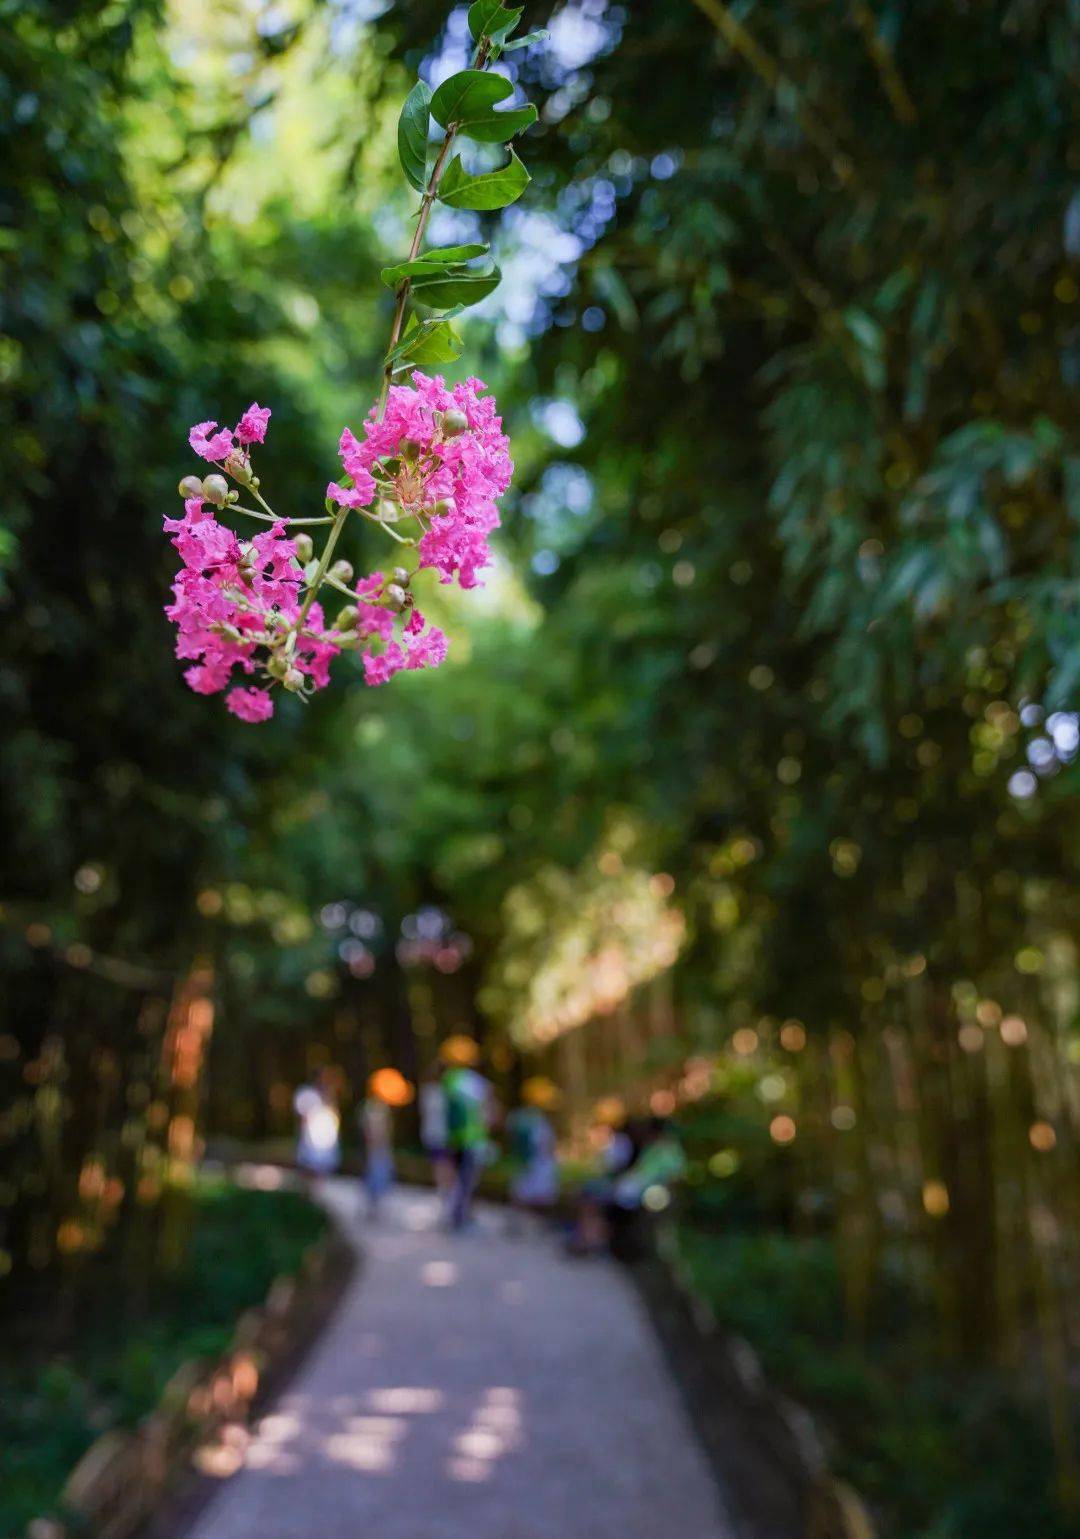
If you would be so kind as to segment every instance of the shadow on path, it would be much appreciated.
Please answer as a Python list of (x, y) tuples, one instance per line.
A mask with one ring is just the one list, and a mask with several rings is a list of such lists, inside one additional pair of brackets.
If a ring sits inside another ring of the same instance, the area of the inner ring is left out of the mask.
[(548, 1237), (506, 1238), (500, 1215), (483, 1211), (477, 1230), (460, 1237), (441, 1232), (432, 1196), (412, 1191), (393, 1193), (377, 1226), (362, 1223), (356, 1184), (336, 1179), (324, 1187), (324, 1197), (348, 1233), (362, 1239), (363, 1263), (322, 1338), (287, 1392), (255, 1428), (242, 1469), (199, 1516), (188, 1539), (564, 1539), (731, 1539), (715, 1486), (641, 1306), (615, 1266), (565, 1260)]

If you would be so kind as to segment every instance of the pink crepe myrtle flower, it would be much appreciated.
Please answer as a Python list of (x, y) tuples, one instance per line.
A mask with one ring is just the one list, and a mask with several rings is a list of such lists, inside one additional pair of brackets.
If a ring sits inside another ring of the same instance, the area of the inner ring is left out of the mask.
[(236, 439), (245, 446), (254, 443), (262, 444), (265, 440), (271, 409), (259, 407), (257, 403), (252, 403), (240, 418), (235, 430)]
[(405, 658), (401, 648), (396, 642), (391, 642), (384, 652), (377, 654), (369, 649), (362, 656), (362, 661), (366, 683), (371, 686), (377, 686), (385, 683), (405, 666)]
[[(487, 386), (474, 377), (449, 389), (440, 375), (430, 378), (416, 370), (411, 385), (391, 387), (382, 418), (373, 411), (364, 424), (363, 441), (345, 428), (338, 448), (346, 471), (365, 502), (348, 504), (366, 506), (374, 494), (376, 477), (402, 517), (419, 517), (423, 530), (419, 543), (421, 567), (437, 569), (444, 583), (456, 579), (463, 588), (476, 587), (479, 571), (491, 561), (487, 538), (500, 522), (495, 500), (507, 490), (514, 468), (493, 398), (480, 399)], [(345, 503), (335, 482), (327, 495)]]
[(406, 654), (406, 667), (411, 670), (427, 667), (438, 667), (445, 659), (448, 649), (448, 642), (444, 632), (434, 625), (427, 625), (421, 611), (414, 609), (404, 627), (403, 642)]
[[(331, 625), (307, 583), (314, 547), (305, 532), (290, 538), (288, 521), (276, 520), (261, 497), (248, 452), (251, 445), (264, 443), (271, 412), (253, 401), (231, 432), (210, 419), (191, 427), (190, 446), (261, 504), (262, 513), (237, 503), (234, 513), (264, 518), (270, 524), (246, 539), (219, 518), (242, 494), (224, 500), (219, 486), (190, 475), (182, 480), (183, 518), (163, 520), (181, 561), (166, 614), (176, 625), (176, 655), (187, 664), (184, 680), (198, 694), (226, 693), (226, 708), (240, 720), (251, 724), (272, 717), (274, 686), (303, 695), (328, 686), (332, 664), (344, 650), (357, 650), (365, 683), (380, 686), (400, 672), (439, 667), (447, 657), (448, 637), (416, 608), (408, 568), (372, 572), (347, 590), (354, 600)], [(499, 523), (497, 500), (509, 486), (513, 467), (495, 404), (477, 378), (454, 386), (416, 371), (409, 384), (390, 387), (382, 414), (373, 408), (359, 437), (345, 427), (338, 444), (343, 474), (326, 485), (326, 501), (340, 510), (353, 509), (418, 551), (420, 568), (436, 571), (441, 581), (471, 588), (491, 558), (487, 539)], [(325, 575), (338, 588), (351, 581), (341, 561)]]
[(189, 444), (198, 456), (210, 462), (219, 462), (225, 459), (233, 447), (233, 434), (227, 429), (219, 429), (215, 420), (208, 420), (194, 425), (189, 431)]
[[(362, 634), (365, 638), (374, 637), (386, 644), (381, 651), (369, 645), (362, 655), (365, 682), (372, 687), (387, 683), (397, 672), (439, 666), (446, 658), (448, 647), (447, 637), (438, 627), (427, 625), (420, 611), (413, 609), (402, 628), (400, 640), (387, 640), (392, 631), (394, 615), (390, 615), (391, 626), (388, 630), (384, 622), (374, 626), (361, 615)], [(386, 609), (374, 613), (387, 615)]]
[(253, 687), (235, 687), (226, 696), (226, 708), (241, 720), (248, 723), (261, 722), (273, 717), (274, 707), (269, 691)]

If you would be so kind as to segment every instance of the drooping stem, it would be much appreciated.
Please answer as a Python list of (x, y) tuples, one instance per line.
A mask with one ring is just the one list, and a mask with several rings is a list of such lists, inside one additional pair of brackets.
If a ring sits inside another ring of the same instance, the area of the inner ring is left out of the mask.
[[(407, 260), (412, 261), (418, 256), (437, 191), (456, 133), (456, 127), (452, 125), (446, 132), (418, 210), (417, 223)], [(387, 351), (391, 354), (400, 339), (412, 281), (406, 276), (399, 285)], [(393, 373), (393, 365), (389, 357), (384, 367), (376, 414), (379, 419), (383, 416)]]
[[(419, 254), (432, 209), (457, 131), (457, 125), (452, 123), (447, 127), (417, 212), (417, 221), (407, 260), (414, 261)], [(384, 413), (393, 376), (393, 364), (389, 356), (401, 338), (411, 286), (411, 280), (406, 276), (398, 287), (385, 363), (375, 413), (377, 421)], [(302, 626), (325, 576), (334, 550), (350, 510), (345, 505), (338, 510), (296, 622), (298, 631)], [(475, 53), (472, 67), (482, 69), (487, 61), (489, 44), (482, 40)], [(416, 543), (399, 535), (380, 520), (375, 521), (399, 543), (411, 545)]]
[[(457, 131), (457, 124), (450, 123), (441, 144), (418, 210), (416, 227), (407, 260), (413, 261), (419, 254), (428, 221)], [(400, 340), (412, 281), (406, 276), (398, 287), (387, 354), (391, 354)], [(376, 411), (377, 418), (382, 419), (393, 374), (393, 365), (388, 356), (384, 369)], [(490, 47), (485, 39), (477, 48), (472, 64), (473, 68), (484, 69)]]

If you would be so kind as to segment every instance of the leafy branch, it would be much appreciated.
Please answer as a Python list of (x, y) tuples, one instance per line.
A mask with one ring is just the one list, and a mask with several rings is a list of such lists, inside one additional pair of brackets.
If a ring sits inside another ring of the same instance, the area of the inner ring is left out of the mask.
[[(469, 264), (488, 255), (488, 246), (478, 243), (420, 251), (434, 201), (456, 208), (490, 212), (510, 205), (522, 195), (531, 178), (509, 142), (537, 121), (535, 105), (501, 106), (513, 93), (512, 83), (489, 69), (503, 53), (529, 45), (547, 34), (537, 31), (512, 40), (523, 8), (506, 8), (500, 0), (475, 0), (467, 17), (475, 49), (471, 66), (447, 79), (434, 91), (419, 79), (406, 98), (398, 123), (398, 155), (407, 180), (421, 195), (414, 234), (406, 261), (383, 269), (382, 279), (397, 295), (377, 410), (382, 411), (395, 373), (417, 365), (450, 362), (461, 356), (461, 341), (452, 324), (453, 318), (494, 291), (502, 277), (495, 263)], [(504, 166), (478, 174), (469, 173), (452, 151), (459, 135), (483, 144), (507, 144), (510, 157)], [(434, 314), (405, 322), (410, 299)], [(432, 144), (429, 137), (432, 120), (443, 129), (443, 137)]]

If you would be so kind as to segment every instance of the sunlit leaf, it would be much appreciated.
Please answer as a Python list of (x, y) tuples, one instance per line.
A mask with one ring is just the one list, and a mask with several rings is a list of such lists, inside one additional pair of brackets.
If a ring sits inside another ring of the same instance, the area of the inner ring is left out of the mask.
[(546, 40), (550, 35), (548, 29), (540, 28), (511, 41), (505, 42), (501, 45), (503, 53), (531, 46), (536, 43)]
[(449, 127), (452, 123), (467, 129), (471, 122), (487, 120), (495, 103), (505, 100), (514, 91), (511, 81), (487, 71), (468, 69), (454, 75), (440, 85), (430, 100), (430, 113), (442, 127)]
[(447, 206), (484, 211), (501, 208), (513, 203), (522, 195), (530, 180), (529, 174), (516, 154), (512, 150), (507, 165), (487, 173), (473, 175), (465, 171), (459, 158), (454, 159), (443, 177), (438, 196)]
[(477, 303), (494, 291), (501, 279), (501, 272), (496, 266), (487, 271), (451, 273), (413, 278), (412, 291), (417, 301), (432, 308), (448, 308), (456, 305), (467, 306)]
[(506, 142), (529, 127), (537, 121), (538, 114), (535, 105), (527, 104), (519, 108), (493, 112), (486, 118), (470, 123), (463, 130), (469, 137), (479, 142), (497, 143)]
[(499, 23), (500, 14), (505, 16), (502, 0), (475, 0), (468, 10), (468, 24), (473, 39), (478, 42), (489, 33), (491, 26)]
[(396, 288), (403, 278), (433, 273), (465, 263), (470, 260), (487, 254), (489, 247), (481, 242), (462, 245), (432, 249), (411, 260), (405, 261), (382, 269), (380, 275), (382, 282), (392, 288)]

